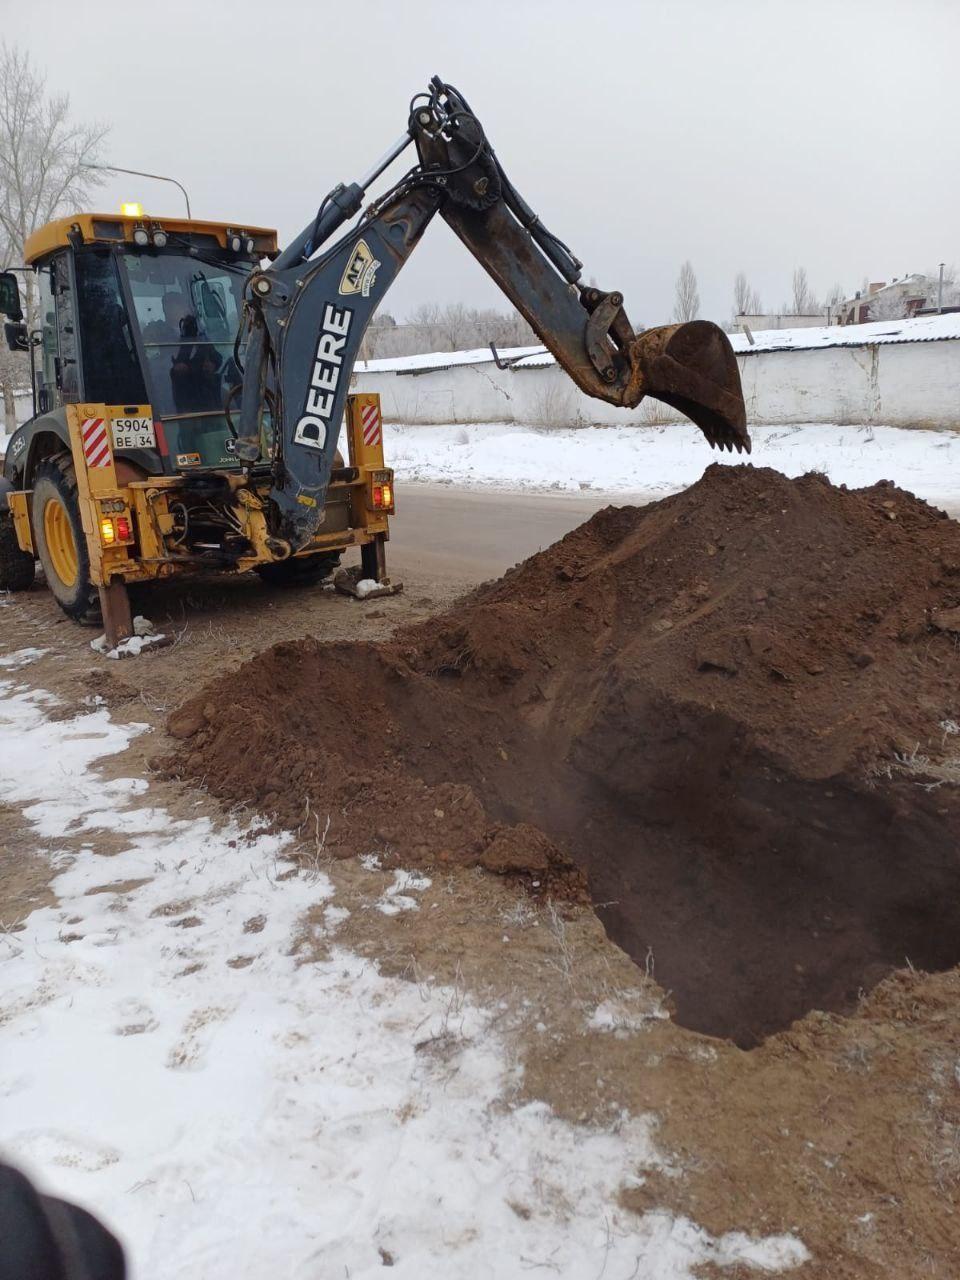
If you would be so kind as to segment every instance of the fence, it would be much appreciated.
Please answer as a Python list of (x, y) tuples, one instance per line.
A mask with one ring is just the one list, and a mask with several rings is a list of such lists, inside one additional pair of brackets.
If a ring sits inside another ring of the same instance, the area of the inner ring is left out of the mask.
[[(797, 345), (783, 345), (786, 333), (777, 334), (780, 349), (749, 349), (737, 353), (749, 420), (774, 425), (805, 423), (872, 424), (960, 429), (960, 324), (956, 336), (939, 336), (950, 327), (940, 323), (935, 340), (899, 336), (923, 321), (901, 321), (875, 340), (840, 346), (840, 335), (851, 335), (851, 329), (798, 331)], [(474, 352), (371, 362), (356, 374), (358, 390), (379, 393), (386, 419), (414, 424), (502, 421), (544, 426), (607, 425), (671, 420), (678, 415), (656, 401), (646, 401), (633, 411), (619, 409), (582, 394), (548, 355), (528, 355), (506, 369), (499, 369), (489, 353)], [(801, 345), (805, 337), (827, 333), (830, 342), (810, 347)], [(862, 330), (882, 330), (884, 325), (866, 325)], [(943, 316), (932, 319), (942, 322), (959, 318)]]

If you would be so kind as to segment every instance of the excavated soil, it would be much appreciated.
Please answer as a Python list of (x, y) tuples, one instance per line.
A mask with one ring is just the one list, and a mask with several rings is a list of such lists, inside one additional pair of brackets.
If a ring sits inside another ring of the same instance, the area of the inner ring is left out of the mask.
[(846, 1012), (893, 967), (944, 970), (960, 959), (960, 525), (891, 484), (849, 493), (812, 474), (793, 481), (771, 470), (715, 466), (686, 492), (642, 508), (607, 508), (558, 543), (467, 597), (446, 613), (379, 643), (280, 643), (175, 711), (167, 727), (183, 744), (167, 770), (201, 781), (226, 802), (270, 813), (335, 856), (374, 852), (403, 864), (478, 864), (554, 896), (591, 896), (610, 936), (669, 991), (680, 1023), (749, 1047), (814, 1008)]

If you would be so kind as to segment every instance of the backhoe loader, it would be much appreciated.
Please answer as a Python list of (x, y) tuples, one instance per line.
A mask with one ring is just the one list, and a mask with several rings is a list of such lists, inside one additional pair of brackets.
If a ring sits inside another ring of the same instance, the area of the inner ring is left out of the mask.
[[(24, 251), (39, 285), (39, 328), (27, 332), (14, 273), (0, 273), (0, 301), (9, 345), (30, 350), (34, 365), (34, 415), (9, 441), (0, 489), (0, 589), (23, 590), (33, 583), (36, 557), (60, 606), (79, 622), (103, 621), (110, 645), (132, 632), (127, 585), (196, 572), (257, 570), (267, 580), (307, 584), (326, 575), (347, 547), (360, 547), (363, 576), (386, 581), (385, 546), (395, 505), (394, 475), (384, 460), (378, 397), (350, 393), (351, 374), (366, 326), (434, 216), (439, 213), (520, 312), (577, 386), (587, 394), (629, 409), (651, 395), (692, 418), (713, 446), (741, 451), (750, 447), (738, 369), (729, 341), (716, 325), (698, 321), (634, 333), (619, 293), (581, 284), (580, 260), (543, 224), (509, 181), (474, 112), (458, 90), (436, 78), (411, 102), (406, 130), (361, 180), (332, 188), (305, 229), (280, 253), (274, 231), (248, 225), (145, 216), (138, 207), (117, 215), (84, 213), (53, 221), (30, 237)], [(370, 187), (411, 143), (419, 162), (364, 207)], [(348, 458), (337, 450), (344, 425)]]

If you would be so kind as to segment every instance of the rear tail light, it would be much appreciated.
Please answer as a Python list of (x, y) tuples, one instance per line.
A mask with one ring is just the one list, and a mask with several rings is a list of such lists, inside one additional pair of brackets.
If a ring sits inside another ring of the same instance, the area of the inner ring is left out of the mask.
[[(115, 515), (101, 514), (99, 529), (100, 528), (101, 540), (104, 545), (112, 545), (116, 543), (129, 543), (133, 541), (132, 520), (128, 514)], [(104, 504), (107, 511), (118, 510), (123, 511), (123, 502), (118, 500), (107, 500)]]
[(373, 485), (373, 495), (374, 507), (379, 510), (388, 510), (392, 508), (393, 502), (392, 484), (388, 483)]

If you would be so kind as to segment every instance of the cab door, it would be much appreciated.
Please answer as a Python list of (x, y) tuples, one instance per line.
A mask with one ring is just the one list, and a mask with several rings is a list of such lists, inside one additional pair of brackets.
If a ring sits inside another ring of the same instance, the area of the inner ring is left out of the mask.
[(79, 341), (77, 327), (75, 283), (70, 250), (64, 249), (52, 255), (38, 268), (39, 318), (41, 334), (40, 365), (36, 372), (37, 408), (42, 415), (66, 404), (79, 402), (82, 394)]
[(65, 250), (53, 256), (52, 265), (52, 281), (55, 303), (58, 351), (56, 371), (58, 390), (63, 404), (77, 403), (82, 399), (83, 393), (80, 358), (80, 342), (77, 322), (76, 291), (72, 251)]

